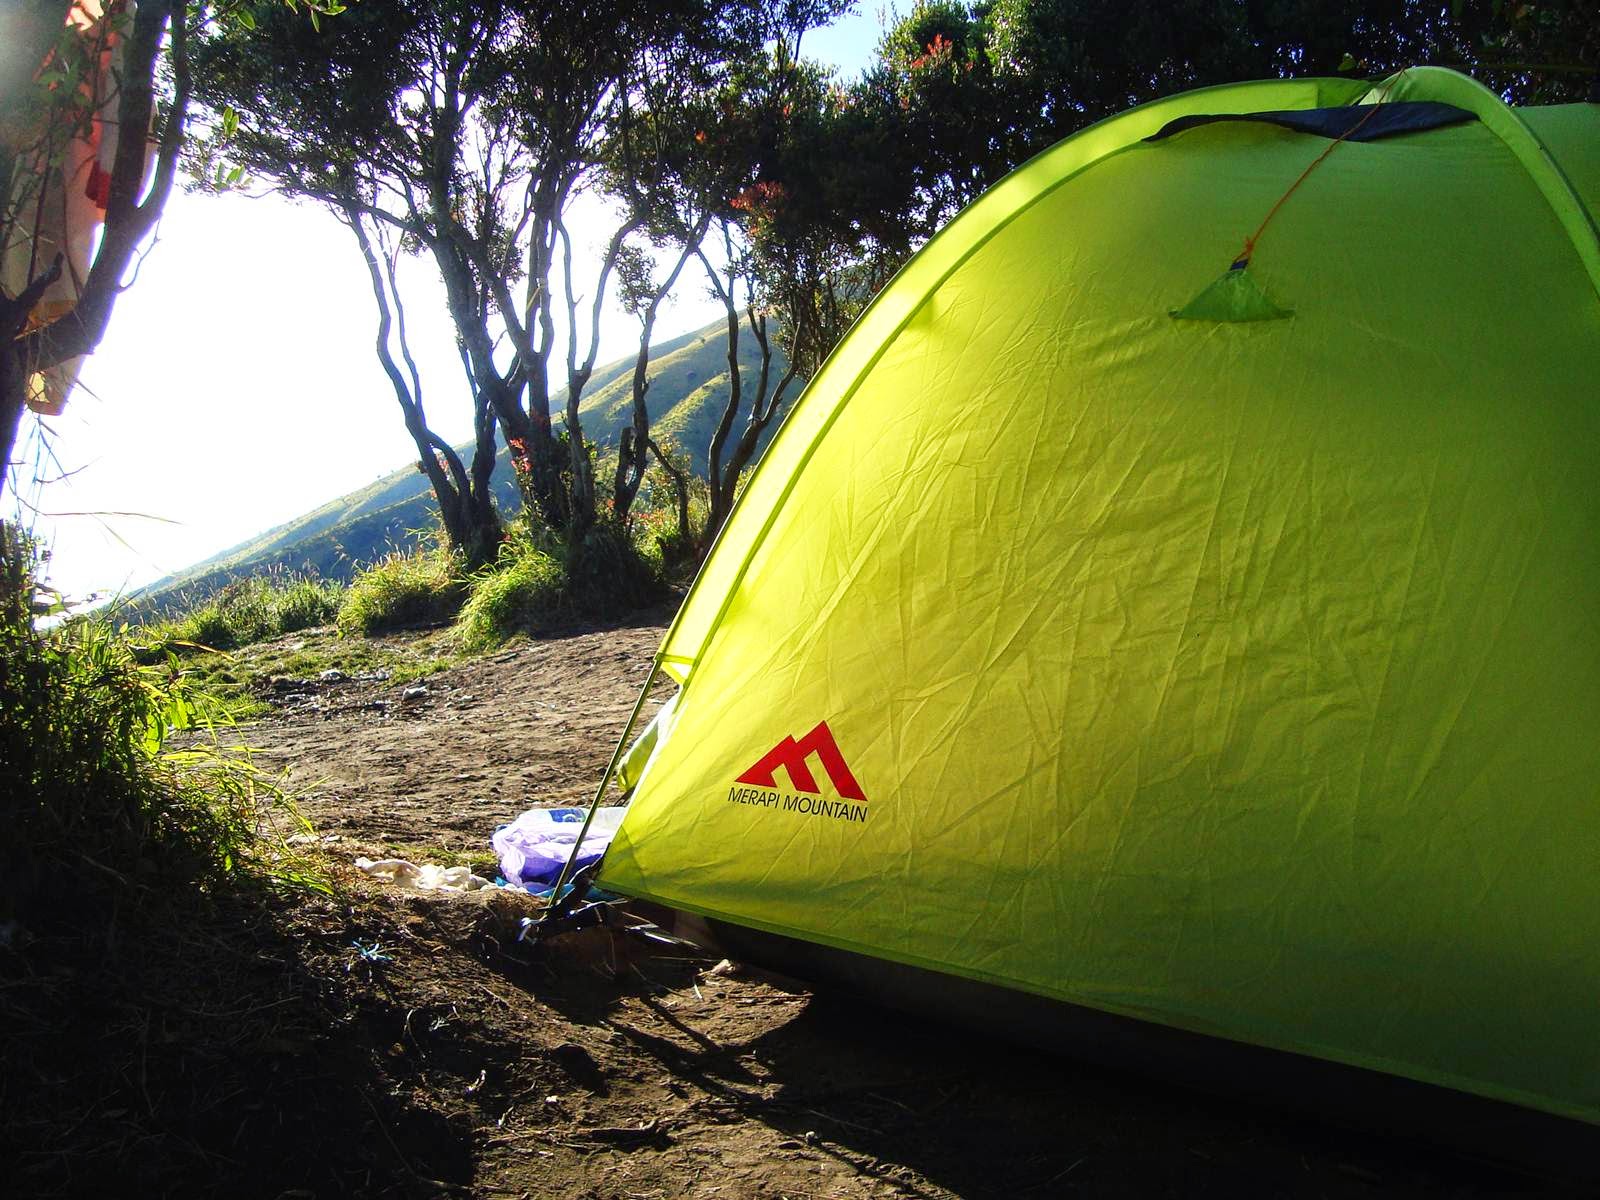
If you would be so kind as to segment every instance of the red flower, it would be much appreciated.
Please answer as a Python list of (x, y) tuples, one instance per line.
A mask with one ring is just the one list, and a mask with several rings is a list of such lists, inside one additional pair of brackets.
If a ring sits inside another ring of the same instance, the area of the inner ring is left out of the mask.
[(926, 53), (913, 60), (911, 64), (912, 69), (921, 69), (949, 56), (955, 50), (952, 42), (942, 34), (936, 34), (932, 41), (926, 45)]
[(507, 438), (507, 444), (510, 451), (514, 470), (519, 474), (528, 474), (531, 470), (531, 464), (525, 440), (520, 438)]

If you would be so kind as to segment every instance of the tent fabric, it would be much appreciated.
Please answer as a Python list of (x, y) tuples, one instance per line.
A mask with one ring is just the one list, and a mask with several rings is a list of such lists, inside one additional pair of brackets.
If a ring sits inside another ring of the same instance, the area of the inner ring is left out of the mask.
[[(664, 642), (659, 661), (681, 684), (668, 723), (630, 768), (634, 799), (598, 875), (602, 887), (725, 921), (1206, 1034), (1363, 1066), (1600, 1124), (1600, 1042), (1592, 1033), (1600, 954), (1600, 474), (1592, 468), (1600, 420), (1600, 317), (1593, 218), (1600, 106), (1515, 111), (1463, 76), (1422, 69), (1379, 85), (1347, 80), (1270, 81), (1191, 93), (1141, 107), (1070, 138), (1001, 181), (910, 261), (826, 362), (773, 441)], [(1185, 114), (1297, 110), (1372, 102), (1381, 96), (1468, 108), (1478, 120), (1336, 148), (1283, 204), (1253, 253), (1248, 274), (1291, 319), (1236, 322), (1169, 317), (1224, 273), (1238, 246), (1329, 143), (1273, 124), (1218, 121), (1154, 143), (1142, 140)]]

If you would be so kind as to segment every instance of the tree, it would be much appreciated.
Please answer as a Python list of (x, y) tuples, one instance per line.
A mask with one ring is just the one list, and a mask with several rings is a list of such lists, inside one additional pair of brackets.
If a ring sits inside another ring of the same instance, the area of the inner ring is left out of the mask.
[[(375, 350), (402, 412), (403, 421), (419, 453), (418, 467), (428, 478), (436, 499), (448, 544), (473, 568), (492, 560), (501, 538), (500, 518), (493, 501), (491, 482), (497, 455), (494, 414), (485, 390), (477, 387), (471, 359), (462, 351), (462, 363), (474, 409), (474, 447), (470, 470), (453, 447), (431, 429), (425, 415), (423, 382), (408, 342), (404, 304), (397, 279), (398, 239), (389, 225), (372, 223), (351, 203), (342, 214), (357, 243), (369, 275), (378, 314)], [(397, 341), (407, 373), (402, 374), (391, 350), (391, 335)]]
[[(684, 246), (697, 259), (710, 290), (725, 310), (728, 392), (707, 448), (709, 511), (696, 550), (703, 554), (730, 512), (741, 477), (791, 396), (815, 321), (791, 302), (797, 285), (817, 276), (785, 274), (799, 261), (797, 255), (780, 264), (771, 252), (779, 242), (771, 236), (783, 215), (786, 233), (815, 242), (847, 229), (852, 244), (861, 237), (858, 200), (835, 185), (845, 176), (881, 178), (872, 160), (848, 154), (858, 147), (837, 139), (844, 131), (830, 98), (843, 95), (824, 70), (801, 59), (800, 50), (805, 32), (836, 17), (844, 6), (825, 0), (774, 7), (766, 14), (765, 53), (740, 63), (687, 102), (650, 110), (649, 131), (658, 145), (656, 160), (669, 181), (651, 193), (651, 204), (633, 203), (643, 225)], [(635, 431), (629, 440), (641, 473), (647, 423), (640, 372), (635, 373)], [(667, 455), (656, 452), (661, 468), (678, 483), (680, 515), (687, 511), (687, 482)], [(746, 335), (755, 341), (759, 362), (749, 380), (741, 369), (741, 345)], [(787, 365), (778, 368), (777, 339), (788, 339)], [(786, 312), (808, 318), (786, 321)]]
[(842, 86), (802, 88), (763, 162), (758, 186), (742, 194), (742, 222), (766, 311), (777, 314), (796, 343), (791, 357), (806, 377), (814, 372), (863, 307), (917, 247), (1008, 172), (1061, 138), (1133, 105), (1186, 89), (1247, 78), (1360, 71), (1377, 77), (1414, 62), (1451, 65), (1475, 74), (1515, 102), (1574, 100), (1586, 95), (1600, 69), (1600, 12), (1590, 0), (1511, 5), (1485, 0), (1424, 4), (1411, 0), (1342, 0), (1338, 3), (1256, 4), (1185, 0), (1155, 8), (1101, 0), (921, 0), (886, 32), (876, 59), (859, 79)]
[[(625, 523), (647, 471), (653, 444), (647, 402), (651, 341), (661, 304), (671, 292), (706, 231), (702, 225), (684, 233), (674, 264), (663, 281), (657, 282), (655, 258), (638, 246), (627, 246), (618, 262), (619, 298), (624, 309), (640, 322), (640, 333), (631, 384), (630, 421), (621, 429), (611, 491), (611, 516), (620, 523)], [(687, 515), (680, 515), (680, 534), (687, 529)], [(687, 510), (687, 495), (682, 493), (682, 509)]]
[[(246, 29), (252, 17), (245, 7), (181, 0), (18, 0), (0, 15), (0, 290), (0, 485), (8, 473), (22, 414), (30, 406), (58, 410), (76, 374), (76, 361), (97, 347), (142, 246), (161, 217), (176, 176), (191, 91), (188, 48), (198, 27)], [(341, 10), (338, 0), (285, 0), (290, 14), (331, 15)]]
[[(0, 483), (6, 477), (24, 409), (62, 402), (71, 379), (61, 374), (46, 384), (43, 375), (92, 351), (102, 337), (131, 263), (162, 212), (174, 179), (188, 96), (186, 11), (182, 0), (147, 0), (129, 17), (126, 4), (112, 0), (103, 11), (66, 0), (34, 0), (10, 15), (11, 28), (26, 51), (9, 62), (0, 107), (7, 115), (0, 153), (0, 250), (6, 265), (4, 286), (0, 288)], [(157, 74), (166, 44), (173, 87), (164, 114), (157, 115)], [(69, 255), (69, 239), (85, 245), (91, 231), (83, 227), (103, 212), (103, 229), (96, 253)], [(149, 144), (144, 136), (114, 136), (115, 130), (154, 131), (154, 179), (145, 184)], [(108, 167), (103, 161), (101, 139), (115, 143)]]
[[(1600, 62), (1600, 11), (1582, 0), (1516, 5), (1460, 0), (1450, 5), (1378, 0), (1273, 5), (1186, 0), (1157, 9), (1102, 0), (1000, 0), (970, 5), (954, 0), (923, 0), (886, 32), (875, 63), (848, 85), (831, 84), (820, 71), (800, 72), (778, 115), (769, 113), (759, 132), (755, 176), (735, 200), (743, 256), (725, 255), (757, 281), (745, 279), (747, 315), (772, 314), (790, 338), (790, 367), (810, 377), (863, 308), (918, 246), (1009, 171), (1064, 136), (1140, 102), (1195, 87), (1247, 78), (1360, 70), (1377, 76), (1413, 62), (1441, 63), (1471, 70), (1516, 102), (1578, 99), (1590, 86)], [(733, 477), (713, 463), (711, 536), (719, 527), (754, 441), (741, 436), (730, 459)], [(728, 307), (731, 340), (736, 326), (733, 277), (715, 289)]]
[[(732, 65), (757, 55), (769, 24), (769, 0), (615, 0), (601, 9), (584, 8), (581, 21), (565, 6), (530, 17), (531, 44), (520, 52), (498, 107), (513, 114), (520, 141), (530, 154), (531, 180), (524, 209), (530, 227), (527, 300), (519, 311), (503, 293), (498, 309), (519, 361), (528, 367), (527, 410), (500, 413), (505, 428), (519, 427), (547, 523), (562, 522), (569, 547), (580, 547), (598, 515), (591, 451), (581, 426), (580, 403), (595, 364), (604, 294), (630, 237), (641, 230), (664, 236), (652, 223), (664, 185), (663, 140), (641, 135), (646, 123), (712, 86)], [(609, 178), (625, 205), (594, 275), (585, 337), (580, 338), (578, 298), (573, 286), (574, 255), (566, 216), (576, 197), (600, 188)], [(563, 487), (554, 505), (545, 497), (554, 478), (557, 443), (550, 421), (550, 361), (555, 341), (553, 269), (559, 243), (566, 332)], [(639, 426), (648, 421), (639, 389), (626, 461), (619, 463), (619, 480), (636, 488), (642, 450)], [(460, 238), (466, 253), (483, 263), (483, 247)], [(648, 341), (642, 344), (635, 379), (642, 384)], [(625, 169), (619, 174), (604, 168), (620, 159)], [(697, 223), (689, 221), (678, 229), (686, 237)]]
[[(490, 489), (497, 448), (495, 428), (496, 392), (512, 385), (513, 370), (494, 363), (491, 289), (440, 230), (441, 212), (503, 239), (507, 195), (525, 176), (506, 140), (469, 122), (483, 91), (494, 86), (496, 65), (482, 66), (483, 55), (501, 33), (504, 12), (493, 4), (359, 4), (325, 29), (313, 29), (276, 10), (261, 13), (253, 31), (218, 29), (199, 38), (194, 53), (195, 93), (208, 112), (212, 130), (194, 148), (198, 175), (224, 181), (243, 170), (272, 181), (283, 194), (320, 202), (348, 228), (370, 279), (377, 313), (375, 349), (435, 497), (448, 543), (474, 566), (492, 559), (502, 532)], [(401, 251), (430, 253), (444, 280), (473, 416), (474, 444), (470, 465), (430, 426), (424, 403), (424, 383), (408, 343), (405, 305), (396, 264)]]
[[(580, 547), (599, 514), (592, 448), (584, 435), (579, 408), (598, 355), (602, 310), (629, 238), (645, 223), (634, 210), (623, 211), (593, 266), (586, 267), (571, 231), (572, 206), (599, 186), (606, 149), (624, 135), (647, 87), (662, 95), (687, 90), (760, 44), (755, 0), (719, 4), (692, 0), (622, 0), (586, 7), (465, 0), (398, 0), (354, 10), (321, 40), (276, 17), (254, 36), (207, 39), (195, 54), (199, 97), (216, 113), (238, 114), (232, 152), (239, 164), (291, 194), (320, 201), (374, 242), (377, 228), (389, 230), (397, 246), (427, 253), (439, 269), (478, 413), (489, 413), (510, 446), (529, 513), (572, 547)], [(659, 174), (635, 153), (634, 180)], [(564, 391), (561, 430), (555, 426), (557, 391)], [(398, 397), (405, 373), (392, 371)]]
[(1589, 0), (1510, 4), (1489, 0), (1420, 3), (1416, 0), (1295, 0), (1272, 4), (1179, 0), (1158, 7), (1123, 4), (1115, 0), (1001, 0), (969, 6), (956, 0), (922, 0), (887, 33), (876, 68), (897, 94), (903, 143), (921, 149), (911, 169), (923, 206), (914, 214), (925, 237), (1020, 162), (1086, 125), (1148, 100), (1199, 87), (1245, 79), (1352, 72), (1380, 76), (1409, 65), (1446, 65), (1472, 73), (1515, 103), (1582, 99), (1600, 65), (1600, 10)]

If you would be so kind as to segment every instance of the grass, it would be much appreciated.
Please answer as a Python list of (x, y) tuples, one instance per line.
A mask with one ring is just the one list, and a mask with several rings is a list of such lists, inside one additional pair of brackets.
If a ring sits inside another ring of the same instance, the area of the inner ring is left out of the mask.
[[(0, 847), (0, 908), (49, 920), (53, 903), (75, 908), (97, 890), (91, 884), (114, 887), (120, 902), (136, 903), (150, 880), (161, 880), (163, 888), (214, 889), (247, 868), (259, 878), (307, 881), (312, 875), (285, 852), (284, 838), (307, 827), (285, 794), (252, 764), (247, 750), (233, 743), (225, 711), (201, 690), (170, 654), (162, 663), (144, 662), (125, 630), (88, 618), (69, 619), (46, 631), (33, 627), (38, 596), (32, 580), (32, 549), (15, 532), (0, 526), (0, 766), (8, 794), (7, 835)], [(173, 734), (196, 730), (188, 746), (174, 749)]]
[[(283, 571), (237, 580), (178, 615), (138, 627), (129, 637), (134, 656), (144, 666), (163, 664), (215, 698), (218, 714), (234, 721), (252, 720), (271, 711), (259, 694), (259, 685), (274, 676), (310, 678), (332, 668), (353, 674), (385, 670), (396, 684), (423, 678), (469, 655), (491, 650), (515, 634), (544, 632), (577, 618), (607, 618), (640, 608), (661, 599), (670, 564), (679, 564), (692, 540), (679, 534), (669, 479), (656, 467), (636, 503), (629, 531), (603, 519), (574, 547), (525, 529), (509, 538), (492, 567), (466, 576), (459, 558), (440, 545), (391, 550), (344, 585)], [(442, 625), (454, 621), (454, 643), (446, 647), (425, 637), (416, 647), (374, 646), (370, 640), (386, 633)], [(704, 487), (693, 495), (692, 513), (704, 521)], [(330, 621), (340, 636), (329, 635)]]
[(503, 643), (514, 631), (542, 629), (554, 621), (564, 606), (566, 580), (561, 562), (553, 555), (533, 547), (508, 543), (495, 567), (472, 578), (470, 593), (456, 626), (462, 648), (469, 653), (482, 652)]
[(319, 627), (225, 653), (190, 653), (174, 660), (194, 688), (210, 695), (219, 713), (236, 722), (257, 719), (272, 710), (260, 697), (272, 678), (315, 679), (325, 671), (336, 670), (352, 676), (385, 672), (394, 686), (422, 679), (463, 661), (459, 647), (447, 629), (405, 639), (345, 637), (330, 627)]
[(379, 633), (450, 621), (456, 616), (469, 592), (458, 558), (440, 547), (393, 551), (357, 575), (348, 587), (338, 612), (337, 625), (346, 634), (369, 636)]
[(271, 571), (258, 576), (236, 580), (205, 599), (193, 603), (180, 616), (142, 626), (139, 638), (145, 661), (153, 661), (169, 649), (181, 653), (203, 650), (228, 651), (285, 634), (330, 623), (338, 612), (344, 593), (343, 585), (288, 571)]
[(353, 675), (384, 671), (396, 685), (423, 678), (460, 660), (457, 648), (426, 637), (416, 644), (398, 645), (371, 640), (385, 631), (450, 620), (468, 592), (452, 557), (443, 550), (391, 551), (347, 586), (281, 570), (237, 581), (166, 619), (131, 627), (114, 627), (115, 611), (97, 621), (106, 637), (121, 637), (138, 665), (164, 669), (191, 689), (207, 694), (214, 718), (238, 722), (256, 719), (272, 711), (258, 693), (271, 677), (313, 678), (330, 669)]
[(633, 611), (659, 600), (664, 593), (665, 575), (662, 544), (653, 531), (632, 536), (608, 521), (597, 523), (578, 547), (565, 547), (524, 533), (505, 542), (496, 563), (467, 580), (468, 595), (455, 626), (461, 649), (470, 654), (491, 650), (516, 634), (545, 632), (576, 617), (603, 618)]

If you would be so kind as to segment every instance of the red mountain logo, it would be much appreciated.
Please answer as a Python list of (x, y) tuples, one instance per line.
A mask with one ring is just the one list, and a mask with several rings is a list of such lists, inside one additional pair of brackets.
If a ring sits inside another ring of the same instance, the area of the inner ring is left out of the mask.
[(807, 761), (814, 755), (818, 758), (834, 789), (842, 799), (865, 803), (866, 798), (846, 762), (827, 723), (823, 720), (801, 739), (788, 736), (737, 778), (737, 782), (763, 788), (778, 789), (774, 771), (781, 766), (785, 769), (792, 787), (799, 792), (820, 794), (820, 789)]

